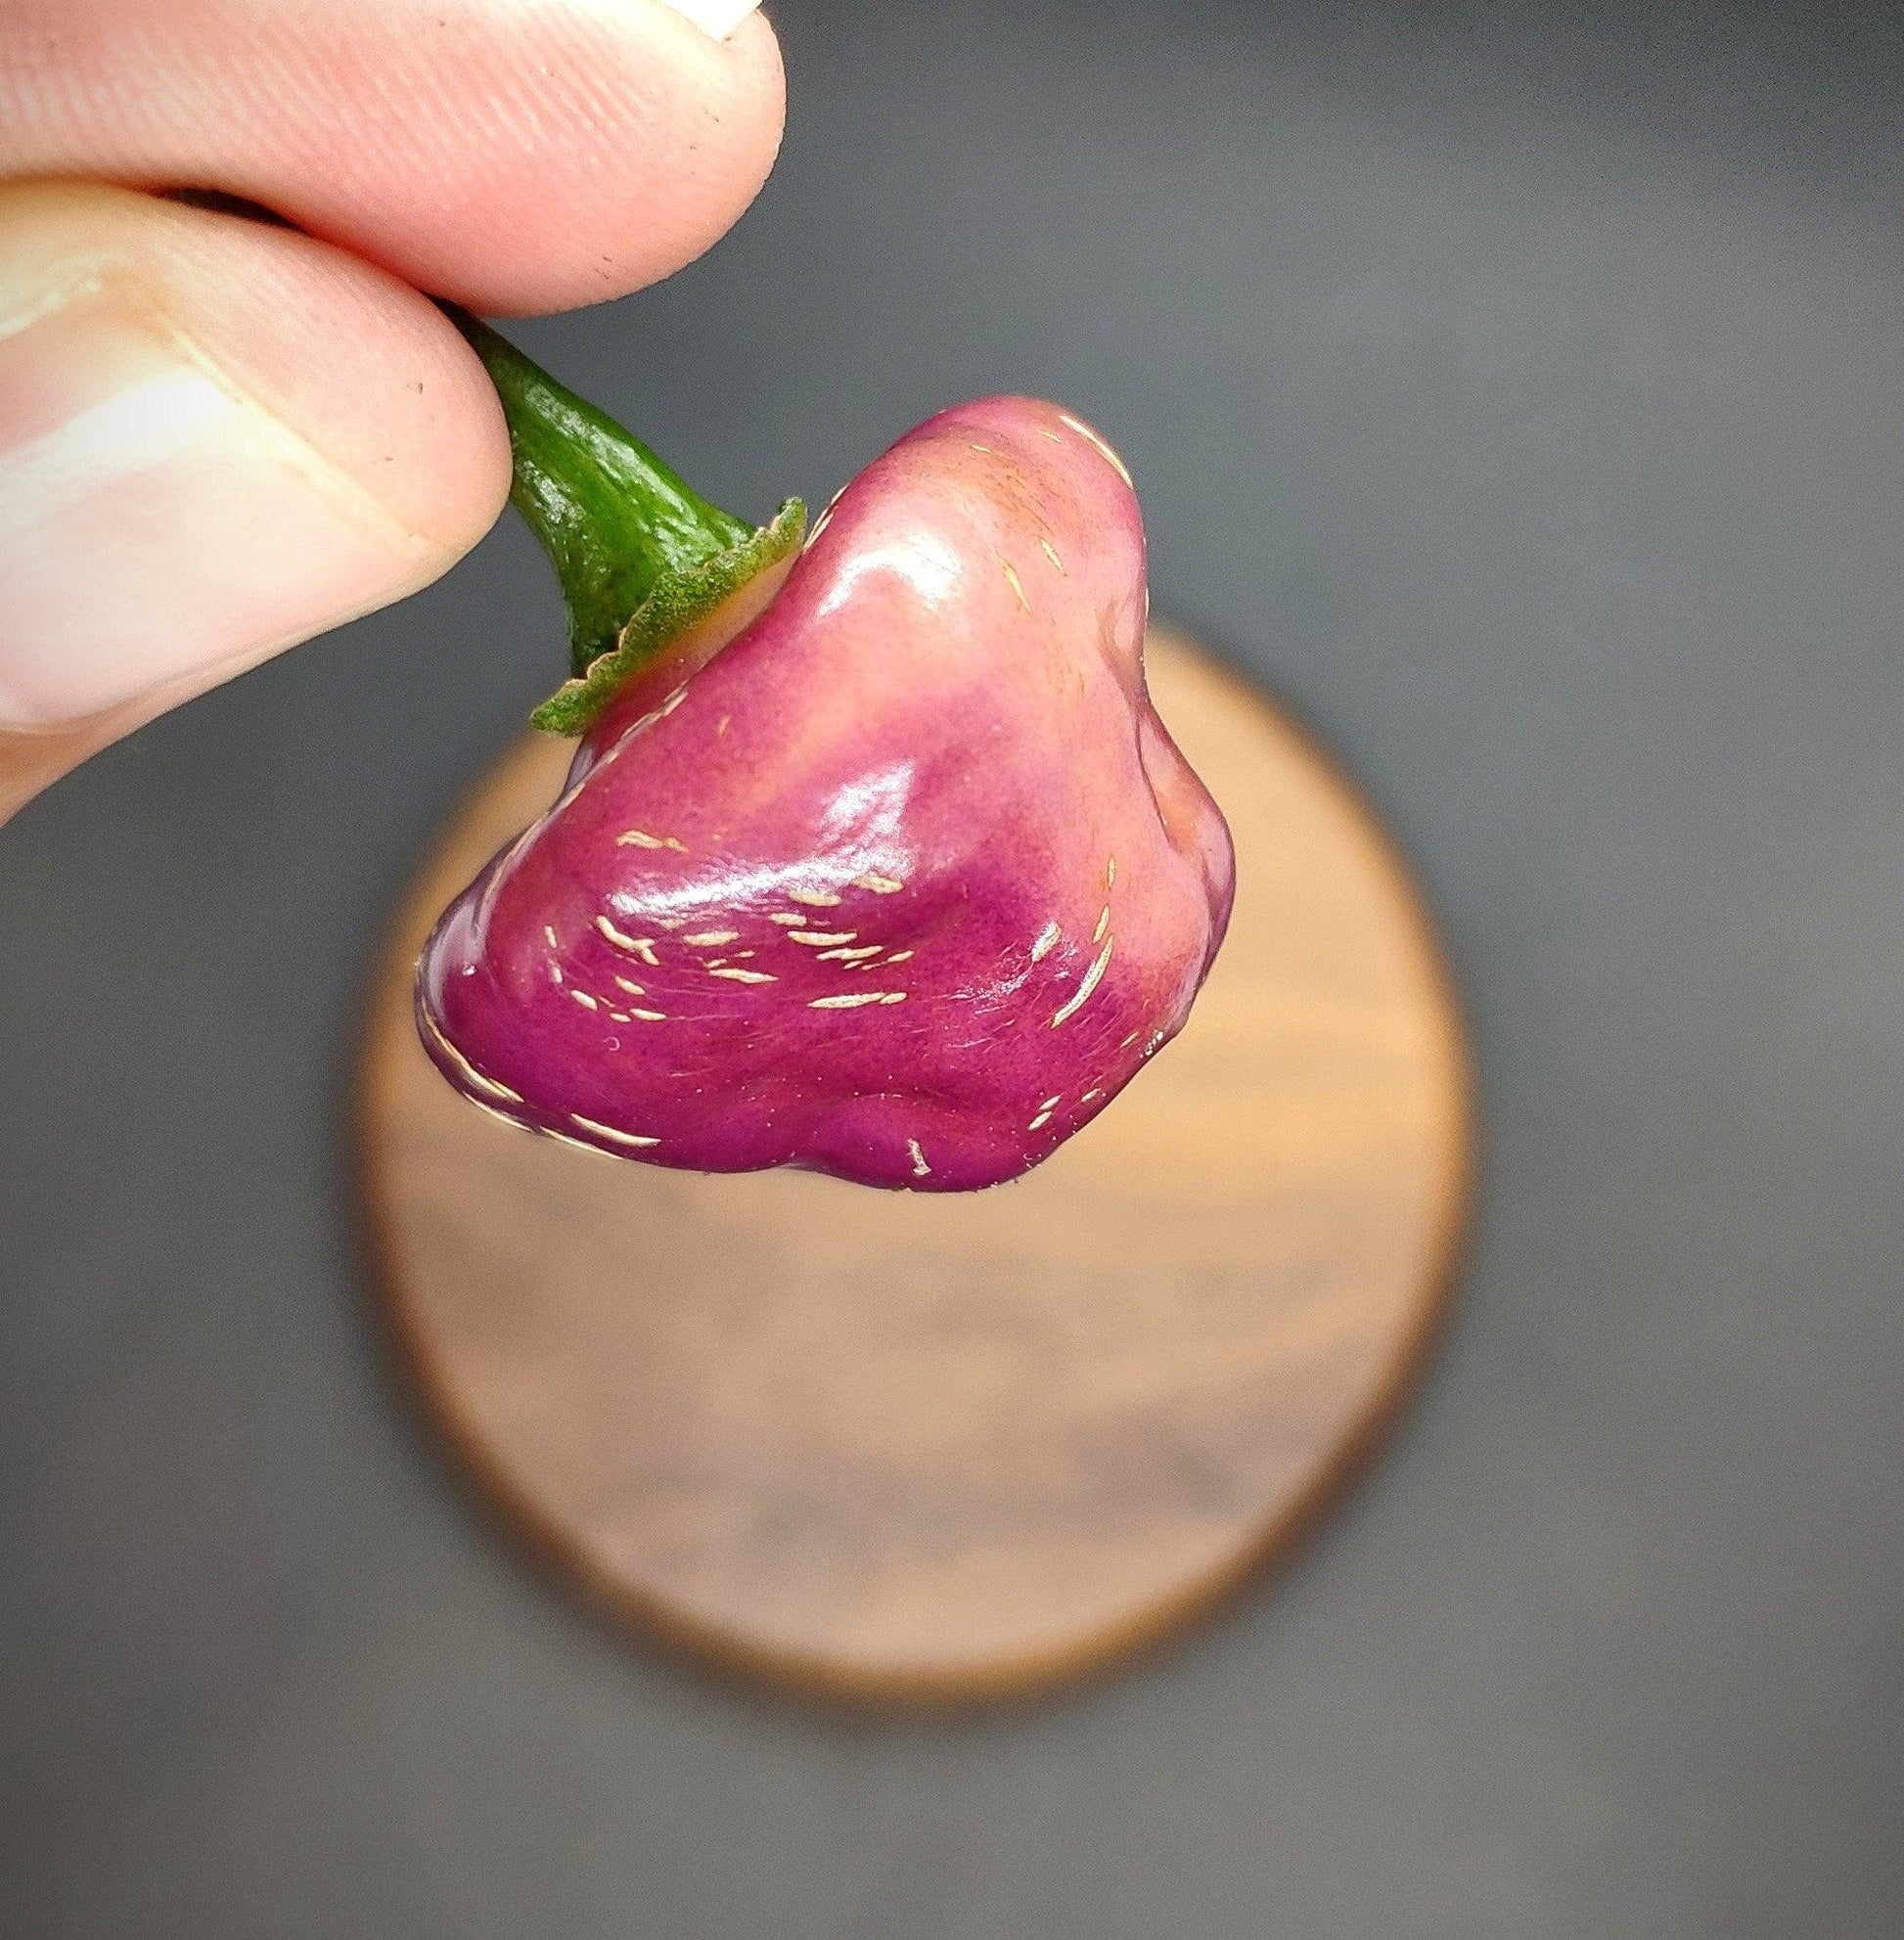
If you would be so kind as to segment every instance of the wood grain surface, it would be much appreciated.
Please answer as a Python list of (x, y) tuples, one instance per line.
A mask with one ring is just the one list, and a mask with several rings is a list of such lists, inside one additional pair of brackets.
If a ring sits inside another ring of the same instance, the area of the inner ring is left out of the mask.
[(1190, 1025), (1108, 1112), (1024, 1182), (965, 1197), (886, 1195), (795, 1173), (708, 1178), (603, 1158), (507, 1129), (455, 1098), (417, 1048), (410, 1015), (410, 967), (433, 914), (555, 791), (568, 747), (541, 737), (514, 747), (456, 816), (397, 924), (369, 1016), (361, 1100), (362, 1174), (377, 1277), (431, 1412), (490, 1496), (593, 1596), (668, 1637), (771, 1676), (854, 1696), (945, 1700), (1020, 1691), (1095, 1667), (1197, 1611), (1284, 1544), (1385, 1422), (1431, 1336), (1465, 1214), (1471, 1134), (1465, 1053), (1451, 988), (1412, 885), (1372, 816), (1327, 758), (1268, 701), (1178, 639), (1154, 634), (1149, 666), (1159, 711), (1231, 818), (1240, 886), (1229, 939)]

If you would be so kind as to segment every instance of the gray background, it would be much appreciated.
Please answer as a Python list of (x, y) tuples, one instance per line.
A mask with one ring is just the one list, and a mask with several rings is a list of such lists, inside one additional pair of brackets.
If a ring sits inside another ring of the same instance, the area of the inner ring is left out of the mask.
[(1054, 393), (1105, 426), (1133, 461), (1152, 519), (1157, 599), (1273, 682), (1369, 782), (1429, 884), (1471, 1005), (1488, 1133), (1479, 1229), (1446, 1354), (1375, 1477), (1273, 1586), (1128, 1676), (1035, 1713), (959, 1725), (854, 1725), (703, 1683), (597, 1628), (495, 1542), (400, 1403), (367, 1325), (339, 1151), (353, 1012), (379, 926), (422, 839), (555, 670), (560, 623), (546, 574), (513, 525), (435, 592), (262, 671), (109, 754), (0, 834), (0, 1928), (23, 1935), (667, 1936), (667, 1940), (1691, 1935), (1892, 1936), (1904, 1929), (1899, 1373), (1904, 1369), (1904, 547), (1900, 31), (1815, 10), (1389, 8), (781, 0), (794, 113), (777, 181), (734, 238), (665, 291), (523, 336), (741, 508), (832, 487), (929, 408), (993, 387)]

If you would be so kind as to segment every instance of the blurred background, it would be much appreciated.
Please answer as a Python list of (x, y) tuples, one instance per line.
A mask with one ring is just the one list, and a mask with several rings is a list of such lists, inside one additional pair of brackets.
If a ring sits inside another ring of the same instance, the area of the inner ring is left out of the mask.
[(793, 111), (781, 168), (736, 235), (672, 284), (610, 309), (521, 329), (523, 342), (741, 510), (828, 495), (873, 452), (941, 402), (1004, 387), (1055, 395), (1104, 428), (1133, 464), (1151, 521), (1156, 601), (1273, 688), (1345, 758), (1400, 834), (1443, 922), (1474, 1031), (1486, 1140), (1479, 1222), (1446, 1350), (1375, 1474), (1272, 1584), (1127, 1674), (1037, 1709), (951, 1722), (845, 1720), (703, 1680), (584, 1617), (496, 1540), (417, 1423), (382, 1358), (354, 1251), (341, 1133), (359, 1001), (381, 928), (422, 842), (548, 685), (562, 626), (553, 581), (514, 522), (433, 592), (267, 667), (109, 752), (0, 834), (0, 1933), (94, 1934), (1138, 1940), (1179, 1936), (1888, 1936), (1904, 1930), (1904, 761), (1903, 18), (1893, 8), (1306, 6), (1217, 0), (777, 0)]

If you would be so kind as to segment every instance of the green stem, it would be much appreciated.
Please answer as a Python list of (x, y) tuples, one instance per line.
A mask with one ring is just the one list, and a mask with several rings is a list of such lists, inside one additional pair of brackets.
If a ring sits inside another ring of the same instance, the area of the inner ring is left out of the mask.
[(771, 524), (757, 529), (700, 496), (652, 450), (609, 417), (569, 391), (480, 320), (446, 302), (445, 312), (476, 350), (497, 389), (507, 421), (515, 468), (511, 497), (555, 565), (569, 613), (571, 680), (531, 718), (551, 731), (579, 734), (598, 717), (623, 682), (755, 574), (797, 547), (804, 525), (804, 507), (790, 499)]

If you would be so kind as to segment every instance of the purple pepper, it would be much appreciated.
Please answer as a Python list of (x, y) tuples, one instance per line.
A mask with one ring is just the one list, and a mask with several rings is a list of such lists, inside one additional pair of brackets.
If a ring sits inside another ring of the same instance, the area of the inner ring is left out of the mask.
[[(630, 588), (589, 602), (625, 531), (591, 549), (588, 495), (550, 483), (562, 463), (550, 404), (586, 412), (478, 326), (466, 326), (495, 372), (518, 437), (519, 500), (551, 547), (571, 596), (578, 674), (537, 718), (583, 732), (564, 794), (442, 916), (418, 968), (418, 1015), (426, 1048), (470, 1100), (524, 1127), (606, 1152), (714, 1172), (799, 1165), (874, 1186), (932, 1191), (979, 1189), (1024, 1173), (1096, 1115), (1183, 1023), (1224, 933), (1234, 861), (1226, 823), (1153, 710), (1141, 665), (1148, 604), (1141, 516), (1127, 471), (1096, 431), (1049, 403), (1002, 396), (945, 410), (904, 437), (842, 491), (797, 554), (798, 505), (755, 534), (728, 520), (651, 572), (625, 627), (604, 621)], [(626, 443), (674, 492), (693, 499), (642, 447)]]

